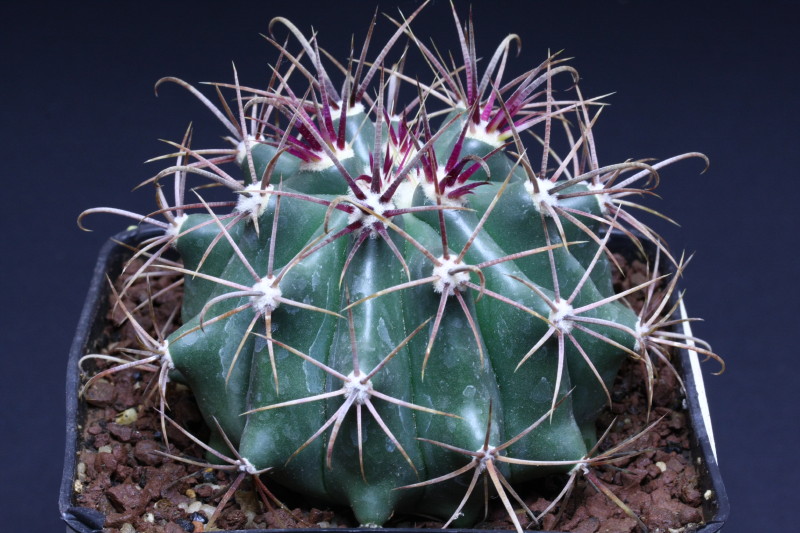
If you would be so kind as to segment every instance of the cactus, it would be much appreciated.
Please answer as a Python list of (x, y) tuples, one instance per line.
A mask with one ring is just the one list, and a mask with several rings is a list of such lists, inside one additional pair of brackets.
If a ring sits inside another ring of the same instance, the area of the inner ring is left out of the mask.
[[(409, 30), (419, 10), (403, 20), (375, 59), (367, 61), (371, 29), (360, 55), (335, 66), (344, 82), (337, 85), (317, 42), (283, 19), (272, 20), (271, 31), (283, 25), (299, 44), (299, 52), (268, 37), (280, 54), (267, 89), (243, 88), (235, 71), (233, 84), (218, 84), (219, 106), (183, 80), (166, 78), (195, 94), (227, 128), (232, 147), (216, 150), (192, 149), (190, 132), (174, 146), (177, 162), (148, 180), (157, 186), (161, 219), (100, 207), (83, 213), (115, 212), (163, 227), (165, 233), (138, 252), (146, 259), (142, 274), (152, 267), (184, 273), (183, 325), (152, 351), (147, 363), (160, 360), (170, 375), (191, 387), (212, 433), (208, 447), (221, 455), (235, 452), (241, 472), (260, 473), (313, 499), (351, 506), (360, 524), (383, 524), (395, 513), (411, 510), (473, 524), (484, 502), (471, 491), (479, 474), (487, 474), (520, 529), (506, 492), (518, 499), (512, 485), (555, 472), (571, 473), (586, 462), (597, 441), (595, 417), (611, 400), (609, 390), (622, 362), (632, 356), (652, 368), (654, 358), (669, 359), (668, 347), (690, 342), (665, 330), (674, 323), (634, 312), (621, 298), (631, 291), (651, 291), (659, 276), (620, 295), (611, 290), (611, 270), (616, 267), (606, 245), (612, 230), (656, 243), (662, 255), (677, 264), (658, 235), (632, 215), (630, 196), (649, 194), (662, 166), (702, 154), (683, 154), (657, 164), (634, 161), (602, 167), (598, 162), (592, 128), (603, 105), (599, 99), (584, 99), (576, 84), (578, 73), (556, 54), (510, 82), (502, 78), (515, 35), (502, 41), (481, 72), (477, 62), (471, 23), (464, 28), (453, 9), (464, 64), (451, 67)], [(409, 51), (394, 65), (386, 60), (391, 49), (405, 35), (434, 72), (427, 84), (402, 73)], [(230, 201), (207, 202), (198, 188), (186, 192), (186, 181), (195, 175), (231, 190)], [(169, 204), (161, 183), (175, 179), (175, 202)], [(184, 265), (163, 263), (165, 251), (175, 248)], [(404, 108), (399, 99), (403, 90), (414, 96)]]

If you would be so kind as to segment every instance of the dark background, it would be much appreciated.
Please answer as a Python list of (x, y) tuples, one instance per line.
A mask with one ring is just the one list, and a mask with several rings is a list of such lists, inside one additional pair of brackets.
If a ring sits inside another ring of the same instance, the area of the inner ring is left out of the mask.
[[(488, 57), (505, 34), (513, 31), (522, 37), (522, 54), (511, 62), (518, 70), (538, 64), (549, 51), (564, 50), (581, 74), (584, 95), (614, 93), (595, 130), (601, 165), (642, 157), (664, 158), (687, 151), (703, 151), (712, 161), (704, 176), (699, 161), (685, 162), (662, 174), (661, 199), (649, 203), (682, 223), (680, 228), (658, 225), (675, 248), (697, 253), (685, 276), (689, 313), (707, 319), (694, 330), (727, 359), (728, 372), (712, 377), (716, 364), (704, 366), (721, 468), (733, 508), (726, 532), (797, 530), (797, 415), (798, 253), (798, 74), (798, 18), (790, 1), (738, 2), (667, 1), (521, 2), (473, 2), (479, 54)], [(224, 2), (212, 8), (201, 2), (36, 2), (0, 7), (0, 87), (2, 210), (0, 361), (4, 380), (0, 386), (2, 457), (0, 464), (3, 529), (19, 526), (19, 531), (63, 531), (56, 504), (62, 464), (65, 359), (95, 259), (104, 240), (128, 222), (110, 216), (90, 219), (94, 233), (79, 232), (74, 220), (82, 209), (107, 204), (146, 212), (153, 204), (149, 192), (130, 193), (131, 187), (160, 170), (157, 164), (142, 164), (167, 149), (157, 138), (179, 140), (189, 121), (194, 119), (197, 146), (216, 144), (223, 130), (192, 96), (176, 86), (164, 86), (156, 99), (152, 85), (161, 76), (174, 75), (191, 82), (232, 80), (231, 62), (235, 62), (244, 84), (265, 82), (275, 51), (260, 37), (272, 16), (287, 16), (303, 30), (319, 29), (323, 46), (342, 58), (348, 53), (351, 33), (359, 44), (376, 5), (372, 2)], [(435, 0), (413, 26), (420, 36), (434, 35), (441, 48), (453, 47), (456, 35), (447, 2)], [(381, 2), (381, 11), (410, 13), (418, 2)], [(392, 26), (383, 18), (375, 43), (380, 43)], [(463, 16), (468, 3), (456, 2)]]

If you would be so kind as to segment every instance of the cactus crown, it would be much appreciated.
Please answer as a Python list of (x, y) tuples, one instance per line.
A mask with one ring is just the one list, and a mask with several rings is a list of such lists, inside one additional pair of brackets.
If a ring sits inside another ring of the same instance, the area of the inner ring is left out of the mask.
[[(612, 230), (655, 242), (662, 257), (683, 269), (654, 231), (634, 217), (632, 197), (650, 194), (664, 165), (704, 155), (685, 153), (657, 164), (636, 161), (600, 166), (592, 130), (603, 103), (581, 96), (576, 71), (555, 54), (514, 80), (503, 79), (506, 63), (517, 36), (506, 37), (485, 64), (478, 64), (471, 19), (464, 28), (453, 8), (462, 61), (451, 65), (409, 29), (422, 7), (403, 20), (377, 56), (370, 58), (371, 27), (360, 53), (344, 63), (328, 60), (315, 37), (307, 37), (285, 18), (274, 19), (269, 30), (287, 29), (300, 49), (267, 37), (280, 53), (266, 89), (243, 88), (235, 71), (233, 84), (217, 84), (218, 105), (182, 79), (164, 78), (189, 90), (218, 118), (229, 134), (229, 148), (194, 149), (190, 132), (174, 146), (176, 163), (154, 176), (161, 219), (103, 207), (83, 213), (115, 212), (165, 229), (139, 251), (142, 276), (152, 269), (184, 273), (183, 326), (162, 342), (146, 337), (146, 364), (162, 364), (161, 390), (169, 378), (183, 381), (194, 390), (212, 433), (209, 456), (244, 475), (268, 471), (271, 478), (311, 497), (351, 506), (361, 524), (383, 524), (393, 513), (411, 510), (473, 522), (483, 503), (471, 490), (479, 476), (488, 476), (518, 528), (509, 495), (519, 500), (511, 485), (552, 472), (580, 473), (592, 463), (596, 415), (611, 400), (609, 388), (624, 358), (636, 358), (652, 370), (654, 359), (669, 360), (669, 348), (695, 342), (670, 331), (676, 322), (664, 317), (666, 302), (654, 303), (637, 315), (621, 297), (640, 290), (651, 300), (657, 276), (619, 295), (612, 292), (610, 270), (616, 267), (606, 245)], [(391, 49), (405, 35), (434, 72), (427, 84), (402, 74), (409, 50), (393, 65), (386, 60)], [(186, 184), (197, 177), (232, 191), (230, 201), (210, 203)], [(178, 250), (182, 267), (163, 260), (166, 250)], [(174, 179), (174, 198), (169, 202), (162, 184)], [(416, 94), (405, 107), (399, 100), (401, 89)], [(699, 351), (716, 358), (702, 343)]]

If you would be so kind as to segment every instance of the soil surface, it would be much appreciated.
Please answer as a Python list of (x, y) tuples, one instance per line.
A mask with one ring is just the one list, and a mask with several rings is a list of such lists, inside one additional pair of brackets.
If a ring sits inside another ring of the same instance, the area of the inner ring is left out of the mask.
[[(158, 412), (157, 367), (140, 367), (108, 374), (85, 391), (86, 418), (83, 424), (74, 497), (77, 506), (95, 508), (107, 515), (106, 530), (111, 533), (157, 532), (174, 533), (209, 531), (218, 529), (358, 527), (347, 509), (311, 508), (299, 497), (281, 489), (262, 476), (275, 498), (259, 497), (249, 477), (244, 480), (211, 526), (206, 524), (236, 475), (175, 461), (160, 452), (188, 458), (203, 458), (203, 450), (184, 434), (168, 424), (169, 451), (165, 446)], [(579, 476), (570, 494), (538, 524), (527, 524), (526, 514), (519, 513), (520, 522), (529, 528), (587, 533), (602, 532), (626, 533), (641, 530), (636, 517), (652, 532), (692, 532), (702, 521), (701, 505), (704, 498), (698, 486), (698, 473), (691, 459), (688, 415), (683, 409), (681, 387), (671, 372), (659, 367), (649, 421), (643, 364), (631, 360), (625, 364), (612, 391), (613, 403), (597, 420), (600, 433), (612, 427), (598, 454), (663, 416), (658, 424), (628, 448), (642, 452), (613, 465), (592, 467), (589, 476)], [(202, 440), (207, 431), (189, 388), (171, 383), (166, 387), (170, 416)], [(123, 348), (140, 348), (134, 333), (118, 305), (109, 314), (104, 353), (114, 354)], [(568, 478), (562, 474), (521, 488), (520, 493), (535, 514), (544, 510), (563, 488)], [(174, 320), (172, 311), (181, 299), (180, 289), (155, 298), (155, 306), (143, 306), (135, 316), (152, 333), (152, 324), (163, 326)], [(133, 308), (178, 278), (162, 277), (147, 284), (133, 285), (126, 294), (128, 308)], [(514, 528), (500, 502), (493, 498), (486, 520), (474, 527), (479, 529)], [(615, 281), (615, 289), (622, 290), (648, 279), (644, 264), (635, 261), (630, 265), (618, 256), (628, 273)], [(419, 517), (395, 517), (387, 527), (442, 527), (442, 523)], [(630, 516), (596, 487), (605, 486), (633, 511)], [(85, 365), (88, 375), (115, 365), (109, 362), (94, 360)], [(641, 300), (630, 302), (633, 307), (641, 306)]]

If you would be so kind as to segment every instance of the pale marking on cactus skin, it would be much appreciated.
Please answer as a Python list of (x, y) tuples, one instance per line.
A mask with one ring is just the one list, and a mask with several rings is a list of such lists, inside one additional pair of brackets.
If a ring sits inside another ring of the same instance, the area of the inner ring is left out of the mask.
[[(353, 105), (347, 107), (346, 112), (346, 116), (352, 116), (361, 114), (365, 112), (364, 106), (361, 102), (357, 102)], [(347, 105), (346, 103), (340, 101), (337, 105), (341, 110), (341, 107)]]
[(419, 169), (415, 169), (407, 174), (406, 178), (400, 185), (392, 198), (397, 208), (407, 208), (413, 206), (413, 200), (416, 189), (419, 184), (425, 181), (424, 179), (420, 179), (421, 175), (421, 171)]
[(242, 166), (246, 160), (248, 147), (252, 148), (252, 146), (259, 143), (255, 136), (249, 134), (246, 138), (241, 140), (236, 143), (236, 156), (235, 160), (238, 165)]
[(587, 462), (579, 462), (569, 471), (569, 475), (578, 473), (585, 474), (589, 471), (588, 470), (589, 467)]
[(591, 182), (586, 184), (589, 191), (595, 192), (598, 194), (593, 195), (598, 203), (602, 214), (604, 215), (608, 215), (608, 206), (612, 204), (611, 196), (606, 190), (605, 186), (601, 183), (595, 183)]
[(251, 301), (256, 311), (260, 314), (266, 314), (274, 310), (279, 306), (282, 292), (278, 285), (274, 285), (275, 276), (268, 276), (255, 283), (251, 289), (261, 294), (251, 297)]
[(503, 141), (498, 133), (494, 131), (491, 132), (486, 130), (487, 121), (482, 120), (477, 124), (472, 124), (467, 130), (465, 137), (471, 139), (480, 141), (494, 148), (497, 148), (503, 145)]
[(494, 461), (498, 454), (498, 451), (496, 447), (492, 445), (484, 446), (476, 450), (476, 454), (475, 459), (477, 463), (476, 468), (476, 473), (481, 474), (487, 469), (487, 462)]
[[(393, 201), (381, 202), (382, 192), (375, 193), (370, 190), (368, 186), (360, 188), (366, 197), (363, 201), (356, 198), (352, 191), (348, 196), (351, 202), (356, 208), (348, 217), (348, 224), (352, 224), (360, 221), (363, 228), (369, 228), (371, 232), (370, 237), (375, 238), (378, 234), (374, 227), (375, 224), (381, 222), (381, 219), (386, 211), (396, 209)], [(356, 207), (362, 204), (376, 214), (367, 213)]]
[[(169, 351), (169, 341), (166, 339), (160, 343), (159, 348), (160, 360), (169, 370), (173, 370), (175, 368), (175, 364)], [(167, 381), (169, 378), (167, 375)]]
[(550, 312), (549, 319), (553, 326), (563, 333), (569, 333), (573, 328), (573, 321), (567, 317), (572, 314), (574, 310), (568, 300), (560, 299), (556, 299), (553, 303), (556, 308)]
[[(301, 163), (299, 168), (306, 171), (319, 172), (335, 166), (335, 164), (331, 157), (326, 152), (323, 151), (314, 153), (320, 160), (307, 162), (305, 161)], [(354, 152), (350, 146), (346, 146), (343, 150), (333, 147), (331, 148), (334, 152), (336, 159), (341, 162), (354, 156)]]
[(243, 457), (241, 459), (237, 459), (232, 463), (237, 469), (240, 472), (252, 475), (258, 475), (258, 470), (247, 458)]
[(165, 235), (170, 238), (173, 243), (176, 241), (181, 231), (182, 226), (189, 217), (184, 213), (174, 218), (174, 221), (169, 225), (165, 231)]
[(531, 181), (526, 181), (524, 184), (525, 189), (530, 195), (533, 201), (535, 208), (546, 216), (550, 216), (550, 210), (545, 206), (558, 206), (558, 198), (550, 194), (549, 191), (557, 185), (555, 183), (549, 180), (544, 180), (537, 178), (535, 178), (538, 189), (539, 189), (537, 193)]
[(358, 376), (354, 372), (350, 372), (347, 376), (348, 381), (344, 385), (344, 397), (347, 399), (353, 397), (353, 402), (357, 405), (364, 405), (369, 399), (373, 391), (373, 385), (370, 379), (363, 380), (361, 376), (366, 374), (360, 372)]
[[(441, 205), (449, 207), (462, 207), (466, 205), (467, 201), (466, 196), (452, 198), (447, 195), (447, 191), (443, 190), (438, 194)], [(420, 182), (423, 191), (430, 202), (436, 204), (437, 202), (437, 197), (435, 184), (424, 179)], [(436, 180), (440, 182), (444, 179), (447, 174), (444, 167), (437, 168)]]
[(641, 316), (638, 316), (634, 327), (634, 333), (635, 343), (633, 347), (634, 351), (638, 352), (643, 348), (641, 347), (645, 344), (644, 340), (649, 334), (648, 328), (643, 325), (641, 320)]
[[(438, 257), (439, 265), (434, 265), (432, 275), (438, 278), (433, 283), (433, 288), (436, 293), (444, 293), (448, 296), (452, 296), (457, 290), (461, 291), (465, 285), (470, 279), (468, 271), (463, 270), (464, 264), (456, 257)], [(458, 270), (455, 272), (451, 271)]]
[(252, 215), (259, 216), (263, 214), (270, 200), (271, 194), (274, 189), (273, 185), (269, 185), (263, 190), (259, 181), (249, 185), (243, 190), (238, 199), (235, 207), (235, 211)]

